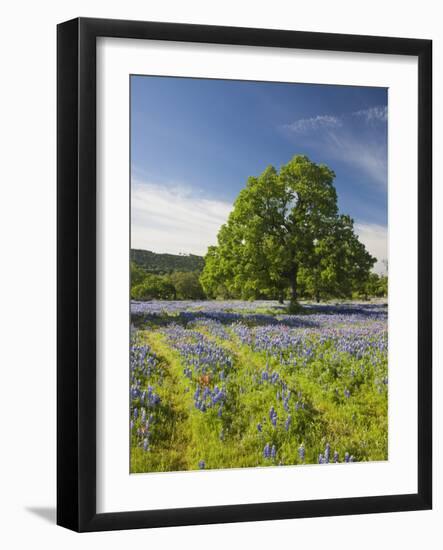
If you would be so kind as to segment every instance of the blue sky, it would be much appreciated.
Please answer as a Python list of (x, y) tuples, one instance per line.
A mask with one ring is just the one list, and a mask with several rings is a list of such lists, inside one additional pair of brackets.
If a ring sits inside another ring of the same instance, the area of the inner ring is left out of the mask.
[[(315, 162), (327, 164), (336, 174), (335, 185), (338, 193), (340, 210), (352, 216), (361, 239), (379, 260), (387, 258), (387, 89), (376, 88), (160, 77), (132, 76), (131, 81), (131, 142), (132, 246), (162, 252), (204, 253), (208, 245), (214, 243), (219, 226), (224, 222), (238, 193), (250, 175), (259, 175), (270, 163), (278, 169), (296, 154), (306, 154)], [(382, 264), (378, 261), (377, 270), (382, 272)]]

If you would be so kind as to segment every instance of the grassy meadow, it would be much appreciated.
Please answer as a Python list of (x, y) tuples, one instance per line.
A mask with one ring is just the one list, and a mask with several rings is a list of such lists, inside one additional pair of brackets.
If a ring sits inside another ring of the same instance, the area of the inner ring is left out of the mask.
[(387, 304), (381, 300), (375, 303), (304, 304), (301, 314), (289, 315), (286, 308), (275, 301), (153, 301), (146, 302), (133, 301), (131, 305), (130, 416), (132, 473), (353, 462), (386, 460), (388, 456), (388, 419)]

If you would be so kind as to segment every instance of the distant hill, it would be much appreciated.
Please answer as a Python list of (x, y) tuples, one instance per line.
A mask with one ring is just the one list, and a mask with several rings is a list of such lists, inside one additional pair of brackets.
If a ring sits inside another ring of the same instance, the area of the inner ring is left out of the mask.
[(191, 271), (202, 271), (204, 266), (204, 258), (201, 256), (191, 254), (187, 255), (180, 255), (161, 253), (155, 253), (151, 251), (136, 249), (131, 249), (131, 261), (135, 262), (138, 266), (151, 273), (162, 274), (170, 273), (174, 271), (188, 272)]

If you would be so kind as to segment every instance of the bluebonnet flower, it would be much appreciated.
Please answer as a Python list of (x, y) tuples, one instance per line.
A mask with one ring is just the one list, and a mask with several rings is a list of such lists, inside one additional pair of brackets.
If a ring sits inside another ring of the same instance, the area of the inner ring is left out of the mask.
[(338, 451), (334, 451), (333, 459), (334, 463), (338, 463), (339, 461), (339, 455)]
[(269, 417), (272, 424), (275, 427), (277, 423), (277, 413), (274, 408), (273, 406), (272, 406), (269, 413)]
[(265, 459), (270, 458), (271, 454), (270, 444), (268, 443), (267, 443), (264, 448), (263, 451), (263, 456)]
[(324, 458), (325, 458), (325, 463), (329, 463), (330, 455), (330, 447), (329, 443), (326, 443)]
[(257, 427), (258, 432), (262, 432), (262, 426), (260, 422), (259, 424), (258, 422)]
[(345, 452), (344, 459), (345, 463), (348, 463), (349, 461), (350, 456), (348, 452)]
[(275, 459), (276, 455), (276, 449), (275, 445), (272, 445), (271, 452), (271, 458), (274, 459)]
[(324, 458), (322, 453), (321, 452), (318, 456), (318, 464), (324, 464)]
[(349, 389), (346, 388), (344, 391), (344, 395), (347, 399), (348, 398), (350, 397), (350, 393)]
[(149, 448), (149, 442), (148, 438), (145, 438), (143, 441), (143, 447), (144, 451), (147, 451)]
[(286, 412), (289, 412), (289, 394), (288, 396), (284, 398), (283, 402), (283, 406)]
[(205, 467), (205, 462), (204, 460), (200, 460), (198, 464), (199, 469), (204, 469)]
[(285, 430), (288, 431), (291, 423), (292, 417), (291, 419), (291, 415), (288, 415), (288, 416), (285, 422)]
[(305, 459), (305, 448), (303, 444), (301, 444), (298, 450), (298, 453), (301, 460), (304, 461)]

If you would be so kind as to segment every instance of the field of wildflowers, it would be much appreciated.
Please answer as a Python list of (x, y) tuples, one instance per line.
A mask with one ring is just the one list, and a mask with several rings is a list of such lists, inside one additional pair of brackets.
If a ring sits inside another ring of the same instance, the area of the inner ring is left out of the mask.
[(383, 303), (374, 304), (304, 305), (303, 314), (287, 315), (283, 306), (271, 301), (244, 302), (240, 301), (152, 301), (131, 303), (130, 398), (131, 472), (171, 471), (383, 460), (388, 459), (388, 423), (387, 306)]

